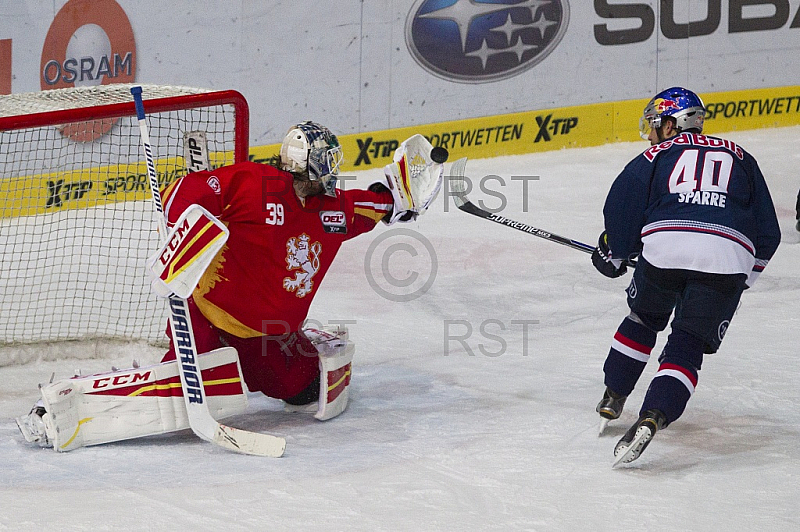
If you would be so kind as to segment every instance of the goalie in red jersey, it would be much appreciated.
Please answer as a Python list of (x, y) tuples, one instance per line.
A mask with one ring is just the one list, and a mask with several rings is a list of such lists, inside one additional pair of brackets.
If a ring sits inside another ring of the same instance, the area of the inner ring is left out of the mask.
[[(226, 225), (231, 235), (202, 278), (189, 301), (198, 351), (205, 352), (224, 346), (236, 347), (247, 388), (284, 401), (290, 406), (318, 405), (318, 417), (334, 417), (345, 407), (318, 400), (332, 385), (345, 386), (349, 383), (349, 363), (352, 356), (344, 356), (328, 370), (342, 373), (335, 383), (320, 382), (320, 363), (316, 344), (335, 342), (346, 344), (346, 337), (328, 338), (323, 331), (302, 329), (314, 296), (343, 242), (374, 228), (378, 222), (415, 218), (421, 211), (413, 209), (413, 199), (378, 182), (367, 190), (343, 190), (335, 188), (343, 152), (337, 138), (325, 127), (313, 122), (304, 122), (289, 129), (280, 148), (280, 168), (249, 162), (189, 174), (175, 182), (162, 195), (168, 222), (173, 223), (192, 203), (201, 205)], [(425, 184), (422, 196), (435, 194), (442, 179), (442, 164), (432, 163), (435, 173)], [(163, 360), (175, 359), (173, 345)], [(427, 143), (423, 137), (415, 136), (413, 141)], [(323, 365), (332, 358), (322, 357)]]
[[(190, 173), (163, 190), (162, 200), (168, 224), (181, 227), (189, 213), (201, 210), (214, 225), (227, 227), (227, 240), (211, 261), (187, 301), (209, 408), (216, 419), (243, 412), (247, 404), (242, 379), (249, 389), (284, 401), (288, 410), (314, 413), (317, 419), (324, 420), (337, 416), (346, 409), (354, 349), (345, 329), (303, 329), (312, 300), (343, 242), (374, 228), (378, 222), (413, 221), (427, 209), (441, 187), (445, 154), (437, 153), (425, 138), (417, 134), (404, 141), (395, 153), (394, 162), (384, 167), (384, 177), (365, 190), (343, 190), (335, 188), (343, 152), (336, 136), (316, 122), (303, 122), (289, 129), (280, 149), (280, 168), (247, 161), (211, 170)], [(16, 420), (26, 440), (65, 451), (84, 446), (168, 432), (188, 427), (175, 358), (175, 343), (169, 326), (170, 348), (159, 365), (58, 381), (41, 388), (42, 399), (29, 414)], [(161, 297), (170, 295), (170, 286), (157, 277), (152, 286)]]

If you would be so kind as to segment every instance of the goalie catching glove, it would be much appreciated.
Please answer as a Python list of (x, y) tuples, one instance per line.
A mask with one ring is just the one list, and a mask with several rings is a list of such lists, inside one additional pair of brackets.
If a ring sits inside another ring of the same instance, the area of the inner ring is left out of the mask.
[(423, 135), (416, 134), (403, 142), (395, 152), (392, 163), (384, 167), (384, 180), (377, 181), (370, 186), (371, 191), (377, 187), (385, 187), (391, 192), (394, 202), (392, 213), (385, 221), (389, 226), (397, 221), (404, 222), (412, 221), (425, 212), (437, 195), (441, 187), (443, 179), (443, 157), (439, 156), (435, 160), (430, 156), (434, 148)]

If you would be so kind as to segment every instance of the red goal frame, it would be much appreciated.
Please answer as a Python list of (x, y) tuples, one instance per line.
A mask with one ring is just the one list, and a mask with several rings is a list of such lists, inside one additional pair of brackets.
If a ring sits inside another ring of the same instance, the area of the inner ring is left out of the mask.
[[(234, 131), (235, 139), (234, 162), (243, 162), (249, 159), (249, 107), (243, 95), (233, 90), (211, 92), (143, 100), (145, 113), (155, 113), (220, 105), (231, 105), (234, 109), (235, 118)], [(132, 98), (130, 102), (109, 104), (28, 114), (8, 117), (0, 117), (0, 129), (5, 131), (58, 124), (65, 124), (114, 118), (136, 116), (135, 105)], [(87, 117), (87, 109), (91, 109), (90, 117)]]

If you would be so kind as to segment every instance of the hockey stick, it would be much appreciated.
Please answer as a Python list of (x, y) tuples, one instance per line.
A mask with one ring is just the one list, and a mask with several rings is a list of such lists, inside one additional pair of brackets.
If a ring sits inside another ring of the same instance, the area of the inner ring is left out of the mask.
[(453, 163), (450, 170), (449, 182), (450, 188), (455, 194), (454, 201), (457, 207), (461, 210), (468, 213), (511, 228), (588, 253), (593, 253), (595, 247), (581, 242), (563, 237), (518, 221), (512, 220), (487, 211), (473, 204), (466, 196), (466, 189), (465, 170), (467, 158), (461, 158)]
[[(205, 440), (229, 450), (241, 453), (261, 456), (282, 457), (286, 444), (285, 439), (272, 435), (250, 432), (220, 424), (212, 417), (208, 407), (202, 376), (198, 363), (198, 354), (186, 299), (174, 295), (169, 297), (170, 315), (169, 322), (175, 347), (183, 395), (190, 427), (195, 434)], [(157, 215), (159, 232), (162, 243), (167, 234), (167, 228), (145, 116), (141, 86), (135, 86), (130, 89), (134, 100), (147, 167), (148, 180), (150, 184), (153, 202)]]

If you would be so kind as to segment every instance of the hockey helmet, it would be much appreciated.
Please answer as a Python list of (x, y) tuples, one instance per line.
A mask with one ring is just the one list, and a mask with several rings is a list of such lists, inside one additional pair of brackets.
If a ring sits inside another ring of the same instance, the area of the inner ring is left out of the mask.
[(643, 139), (647, 139), (651, 129), (658, 129), (662, 123), (662, 117), (672, 117), (676, 123), (676, 130), (680, 132), (688, 130), (694, 130), (699, 133), (703, 128), (705, 113), (705, 107), (703, 102), (693, 91), (680, 87), (673, 87), (659, 93), (651, 99), (645, 108), (639, 124), (640, 134)]
[(327, 128), (317, 123), (310, 121), (305, 121), (290, 128), (283, 140), (280, 150), (281, 168), (285, 171), (305, 175), (312, 181), (320, 181), (324, 185), (326, 194), (335, 197), (335, 191), (339, 169), (343, 156), (342, 148), (336, 136)]

